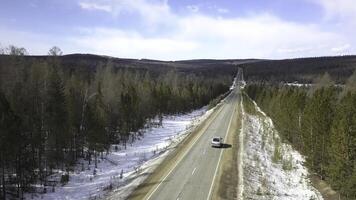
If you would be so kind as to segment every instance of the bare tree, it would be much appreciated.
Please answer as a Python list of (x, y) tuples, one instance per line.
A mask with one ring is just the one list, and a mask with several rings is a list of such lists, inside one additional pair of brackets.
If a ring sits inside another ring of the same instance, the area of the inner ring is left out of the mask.
[(314, 81), (314, 82), (313, 86), (309, 89), (308, 94), (309, 96), (313, 95), (316, 90), (323, 88), (327, 88), (335, 85), (335, 83), (327, 72), (321, 76), (317, 77)]
[(355, 92), (356, 90), (356, 70), (355, 70), (352, 75), (348, 78), (342, 92), (340, 93), (339, 98), (341, 98), (345, 96), (348, 92)]
[(21, 47), (17, 47), (13, 45), (10, 45), (7, 49), (6, 47), (5, 53), (9, 54), (10, 55), (21, 56), (28, 55), (28, 52), (25, 48)]
[(1, 55), (5, 54), (5, 50), (2, 46), (0, 42), (0, 55)]
[(53, 56), (61, 56), (63, 54), (62, 50), (58, 47), (56, 46), (54, 46), (49, 50), (48, 55)]

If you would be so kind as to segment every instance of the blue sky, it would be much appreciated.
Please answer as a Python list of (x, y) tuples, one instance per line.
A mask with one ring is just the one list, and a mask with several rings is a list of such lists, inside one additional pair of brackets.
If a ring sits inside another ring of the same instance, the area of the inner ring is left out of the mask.
[(1, 0), (0, 9), (0, 44), (2, 48), (10, 44), (27, 48), (30, 54), (36, 55), (47, 54), (48, 50), (55, 45), (60, 47), (65, 54), (74, 53), (91, 53), (118, 57), (143, 58), (170, 60), (205, 58), (283, 58), (356, 54), (356, 2), (352, 0), (202, 0), (193, 1), (189, 0)]

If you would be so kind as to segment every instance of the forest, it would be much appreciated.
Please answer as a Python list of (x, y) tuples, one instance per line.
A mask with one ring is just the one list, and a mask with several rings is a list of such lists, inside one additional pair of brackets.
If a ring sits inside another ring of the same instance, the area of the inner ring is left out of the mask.
[[(86, 63), (76, 62), (61, 64), (64, 62), (61, 50), (57, 46), (50, 49), (49, 56), (43, 56), (39, 59), (27, 56), (27, 49), (10, 46), (6, 51), (2, 51), (0, 62), (0, 186), (0, 199), (5, 199), (9, 197), (22, 197), (24, 192), (32, 191), (31, 185), (36, 184), (44, 186), (48, 184), (48, 177), (57, 170), (68, 171), (81, 159), (96, 163), (98, 157), (109, 151), (111, 144), (128, 144), (143, 136), (138, 130), (149, 124), (155, 119), (162, 119), (163, 115), (179, 114), (207, 105), (215, 99), (228, 91), (235, 73), (231, 73), (232, 68), (222, 73), (197, 73), (191, 70), (181, 70), (174, 67), (160, 67), (158, 72), (154, 67), (140, 68), (129, 66), (117, 67), (116, 61), (108, 57), (95, 64), (85, 68)], [(67, 182), (68, 175), (62, 175), (61, 182)], [(42, 192), (46, 192), (45, 186)]]
[(344, 86), (336, 86), (330, 76), (327, 73), (317, 80), (313, 86), (309, 87), (303, 86), (288, 86), (284, 84), (260, 83), (249, 84), (244, 90), (261, 108), (273, 121), (284, 142), (292, 144), (296, 149), (306, 156), (306, 164), (311, 170), (325, 180), (346, 199), (356, 199), (356, 71), (346, 82)]
[(293, 59), (273, 60), (261, 60), (258, 62), (252, 62), (240, 64), (240, 67), (244, 68), (244, 74), (247, 80), (251, 82), (256, 81), (258, 82), (261, 81), (277, 83), (282, 82), (287, 82), (312, 83), (317, 76), (322, 76), (324, 73), (328, 73), (336, 83), (340, 84), (344, 84), (348, 78), (356, 69), (356, 56), (335, 56), (333, 57), (322, 57), (300, 58)]

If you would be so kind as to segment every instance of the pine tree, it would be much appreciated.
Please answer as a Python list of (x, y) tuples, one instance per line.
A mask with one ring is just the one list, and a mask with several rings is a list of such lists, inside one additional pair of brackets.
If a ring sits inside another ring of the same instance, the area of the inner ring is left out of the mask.
[(91, 155), (94, 154), (95, 168), (97, 165), (97, 157), (99, 152), (103, 152), (108, 146), (107, 135), (105, 129), (105, 110), (103, 109), (102, 96), (100, 85), (100, 84), (98, 86), (97, 93), (93, 98), (93, 100), (87, 104), (86, 115), (85, 113), (86, 119), (86, 124), (87, 140), (89, 152), (89, 161), (90, 163)]
[(341, 115), (334, 122), (331, 131), (330, 143), (331, 143), (329, 150), (330, 160), (328, 168), (328, 176), (331, 180), (330, 182), (334, 187), (334, 188), (339, 190), (345, 186), (344, 183), (345, 183), (344, 179), (348, 176), (348, 165), (349, 159), (347, 142), (348, 140), (348, 124), (347, 119), (343, 116), (344, 112), (341, 111), (337, 114)]
[(64, 152), (67, 146), (69, 139), (67, 121), (66, 98), (65, 99), (64, 87), (63, 83), (59, 75), (58, 69), (54, 66), (51, 70), (49, 77), (49, 81), (47, 91), (46, 114), (46, 122), (48, 133), (47, 139), (48, 141), (48, 147), (49, 153), (48, 157), (50, 166), (51, 169), (59, 165), (60, 161), (64, 159)]
[[(344, 86), (342, 94), (340, 88), (336, 87), (321, 87), (306, 95), (307, 88), (284, 88), (284, 86), (263, 85), (251, 85), (246, 87), (246, 92), (253, 97), (262, 108), (273, 120), (276, 127), (283, 137), (285, 138), (306, 155), (307, 165), (324, 179), (330, 182), (334, 189), (338, 189), (342, 197), (352, 200), (355, 196), (355, 173), (356, 147), (356, 93)], [(294, 129), (298, 130), (294, 133)]]
[(16, 185), (19, 197), (33, 183), (46, 184), (46, 180), (52, 169), (64, 168), (74, 165), (78, 159), (85, 157), (90, 160), (94, 155), (96, 164), (98, 155), (104, 151), (109, 151), (111, 143), (125, 143), (135, 140), (137, 131), (157, 116), (162, 120), (163, 115), (170, 114), (183, 113), (207, 104), (212, 100), (227, 91), (231, 80), (230, 76), (215, 76), (211, 77), (175, 70), (165, 72), (159, 74), (154, 71), (132, 68), (118, 69), (111, 60), (105, 65), (96, 69), (80, 66), (69, 66), (60, 64), (62, 52), (56, 47), (49, 51), (50, 56), (47, 60), (31, 59), (31, 61), (21, 55), (27, 54), (24, 50), (12, 48), (13, 55), (6, 62), (0, 61), (0, 154), (1, 160), (0, 164), (1, 186), (1, 194), (5, 193), (7, 185)]
[(83, 156), (82, 152), (84, 145), (84, 139), (81, 133), (82, 118), (84, 102), (85, 90), (86, 87), (84, 83), (78, 79), (78, 77), (73, 75), (66, 84), (66, 99), (67, 105), (68, 121), (69, 129), (68, 129), (70, 137), (70, 152), (71, 156), (68, 162), (72, 164), (77, 160), (79, 156)]
[[(4, 94), (0, 90), (0, 154), (1, 160), (0, 164), (1, 172), (1, 180), (2, 186), (1, 188), (2, 192), (0, 195), (3, 199), (6, 199), (6, 193), (8, 181), (6, 178), (6, 172), (11, 171), (15, 168), (18, 160), (18, 152), (20, 145), (22, 139), (18, 128), (20, 127), (20, 119), (15, 114), (11, 108), (9, 103)], [(22, 186), (19, 179), (15, 182), (20, 186)], [(11, 182), (8, 184), (12, 184)]]
[(351, 176), (347, 177), (346, 182), (347, 182), (345, 190), (346, 190), (346, 195), (345, 193), (346, 199), (356, 199), (356, 162), (354, 161), (353, 165), (352, 172)]

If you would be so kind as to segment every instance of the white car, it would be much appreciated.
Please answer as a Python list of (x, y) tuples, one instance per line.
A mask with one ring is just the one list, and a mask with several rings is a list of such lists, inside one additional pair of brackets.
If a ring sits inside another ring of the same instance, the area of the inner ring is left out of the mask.
[(221, 147), (223, 143), (222, 144), (223, 140), (221, 137), (213, 137), (213, 138), (211, 142), (212, 147)]

